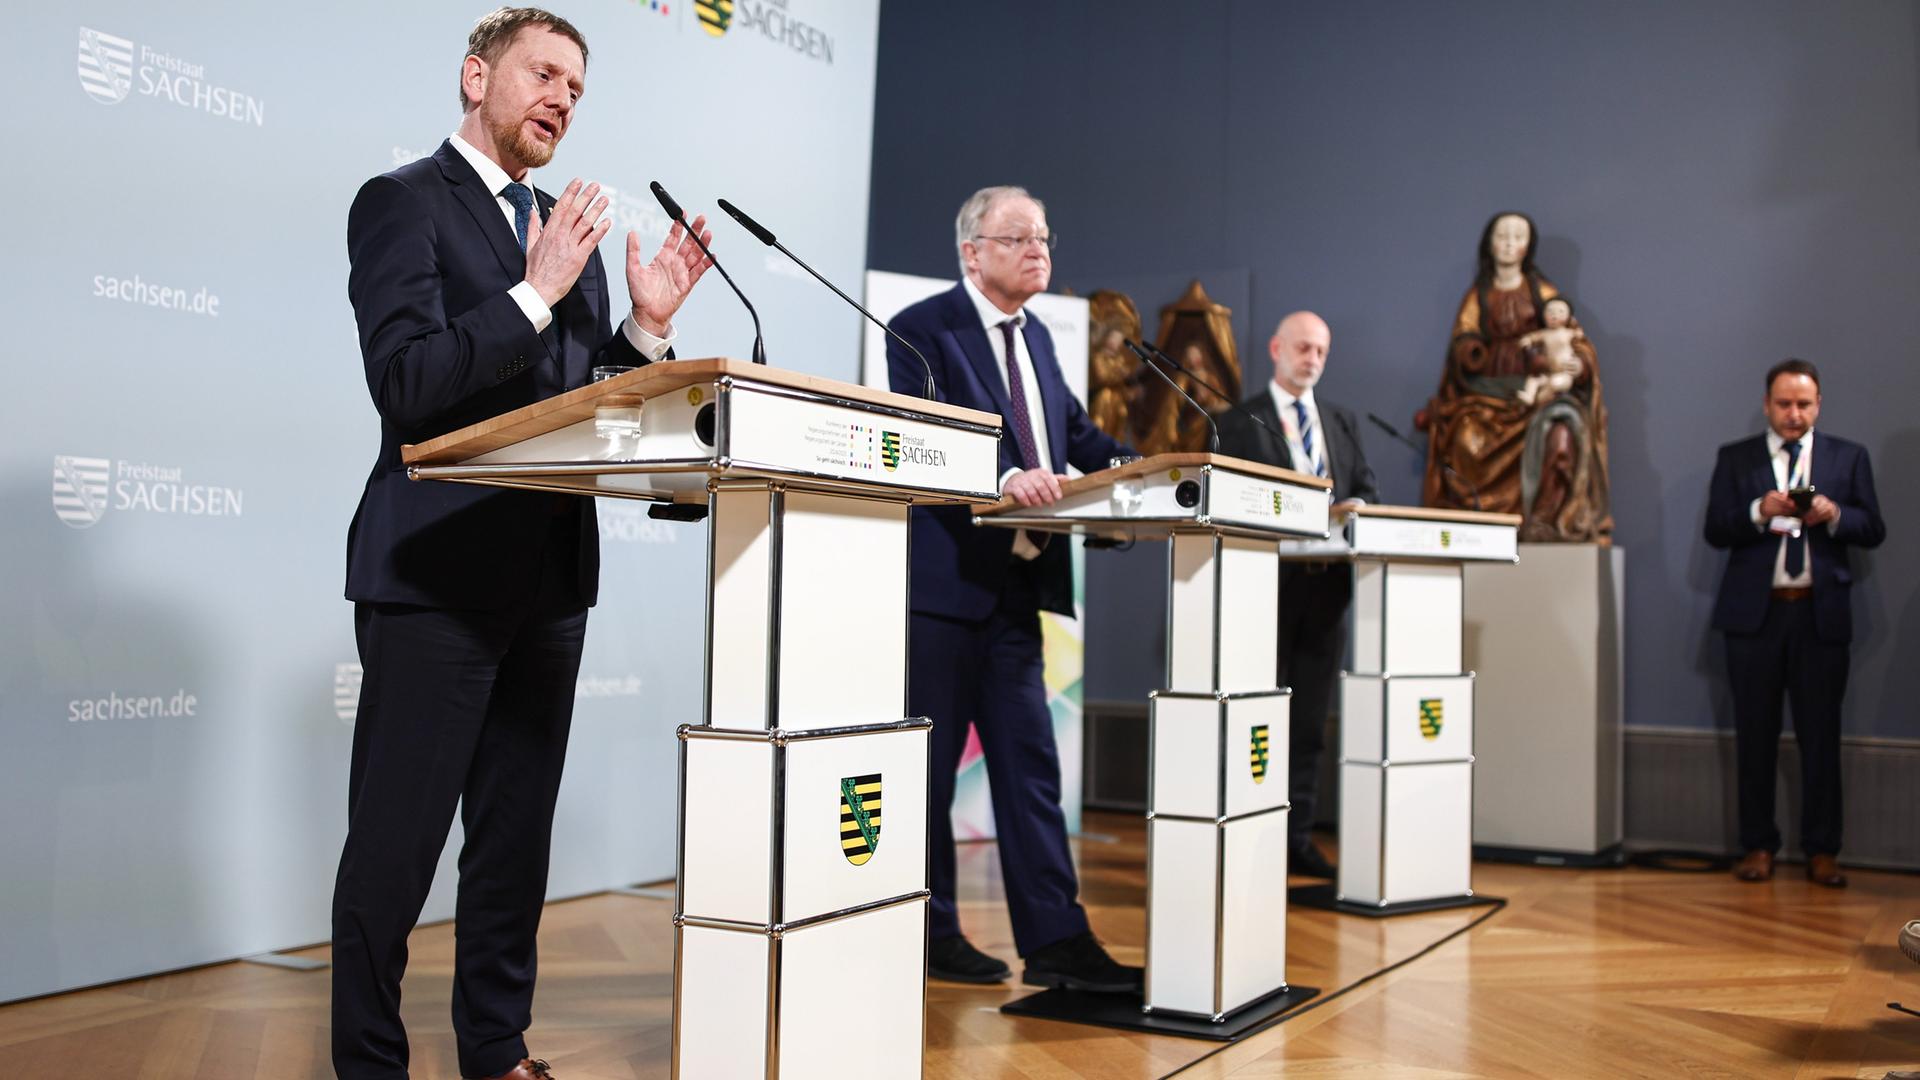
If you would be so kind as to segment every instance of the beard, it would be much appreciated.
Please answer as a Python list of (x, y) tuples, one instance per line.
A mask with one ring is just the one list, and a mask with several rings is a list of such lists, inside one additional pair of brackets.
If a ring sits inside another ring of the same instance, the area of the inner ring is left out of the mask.
[(551, 160), (558, 138), (551, 142), (542, 142), (527, 134), (526, 117), (483, 116), (489, 136), (502, 156), (518, 160), (530, 169), (543, 167)]

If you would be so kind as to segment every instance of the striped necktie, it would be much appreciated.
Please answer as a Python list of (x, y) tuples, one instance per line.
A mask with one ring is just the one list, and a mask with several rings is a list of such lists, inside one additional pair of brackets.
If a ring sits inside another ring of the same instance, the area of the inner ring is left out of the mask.
[(1317, 451), (1308, 413), (1303, 401), (1296, 399), (1293, 404), (1296, 416), (1296, 424), (1304, 454), (1308, 460), (1309, 469), (1314, 475), (1325, 478), (1327, 472), (1323, 455)]

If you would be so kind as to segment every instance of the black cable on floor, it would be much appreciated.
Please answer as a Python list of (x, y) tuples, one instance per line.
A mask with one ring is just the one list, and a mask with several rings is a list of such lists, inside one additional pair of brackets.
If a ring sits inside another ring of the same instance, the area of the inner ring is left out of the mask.
[(1262, 1032), (1321, 1007), (1366, 984), (1424, 957), (1444, 945), (1476, 928), (1505, 908), (1509, 901), (1498, 897), (1490, 909), (1464, 926), (1427, 945), (1415, 953), (1329, 993), (1324, 994), (1301, 1006), (1283, 1013), (1250, 1030), (1234, 1041), (1222, 1045), (1165, 1075), (1159, 1080), (1168, 1080)]

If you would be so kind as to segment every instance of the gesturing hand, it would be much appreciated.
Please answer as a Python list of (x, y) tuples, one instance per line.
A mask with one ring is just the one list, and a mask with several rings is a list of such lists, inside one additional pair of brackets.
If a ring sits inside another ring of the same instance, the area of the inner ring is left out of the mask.
[[(643, 264), (640, 259), (640, 242), (637, 233), (629, 232), (627, 239), (626, 271), (634, 318), (641, 328), (658, 337), (666, 337), (673, 316), (684, 302), (694, 285), (712, 263), (675, 220), (661, 247), (651, 261)], [(712, 234), (704, 229), (706, 218), (702, 215), (693, 219), (691, 226), (703, 243), (710, 243)]]
[(581, 179), (574, 178), (560, 197), (543, 227), (537, 210), (529, 218), (525, 277), (550, 309), (570, 290), (582, 271), (587, 260), (611, 225), (611, 220), (601, 217), (609, 203), (605, 197), (595, 198), (601, 187), (596, 183), (587, 184), (583, 192)]

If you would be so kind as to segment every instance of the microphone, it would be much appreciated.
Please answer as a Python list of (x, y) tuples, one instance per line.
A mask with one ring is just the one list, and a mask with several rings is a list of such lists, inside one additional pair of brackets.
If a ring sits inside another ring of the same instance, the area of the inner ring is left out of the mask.
[(759, 241), (778, 250), (901, 344), (920, 360), (925, 372), (924, 397), (935, 400), (936, 388), (930, 364), (919, 350), (826, 278), (777, 241), (774, 234), (724, 198), (717, 199), (720, 208)]
[[(1396, 440), (1416, 451), (1424, 454), (1427, 449), (1376, 414), (1369, 412), (1367, 416), (1370, 421)], [(1435, 460), (1443, 470), (1464, 484), (1468, 487), (1473, 501), (1473, 509), (1477, 511), (1481, 510), (1481, 502), (1475, 485), (1466, 477), (1453, 468), (1443, 456), (1436, 455)]]
[(650, 189), (666, 213), (686, 230), (686, 234), (710, 261), (749, 312), (755, 327), (752, 361), (763, 366), (767, 363), (759, 318), (753, 306), (700, 237), (689, 224), (681, 207), (657, 180), (650, 182)]
[(1229, 407), (1243, 415), (1284, 442), (1286, 438), (1281, 433), (1275, 432), (1257, 415), (1245, 407), (1223, 391), (1207, 382), (1192, 371), (1183, 367), (1169, 355), (1152, 343), (1143, 341), (1142, 345), (1167, 364), (1191, 378), (1202, 387), (1229, 403)]
[(1144, 348), (1130, 340), (1123, 338), (1123, 342), (1141, 361), (1148, 368), (1153, 371), (1169, 385), (1173, 390), (1205, 419), (1210, 429), (1210, 451), (1217, 453), (1219, 444), (1219, 434), (1217, 425), (1211, 414), (1201, 407), (1163, 371), (1159, 367)]

